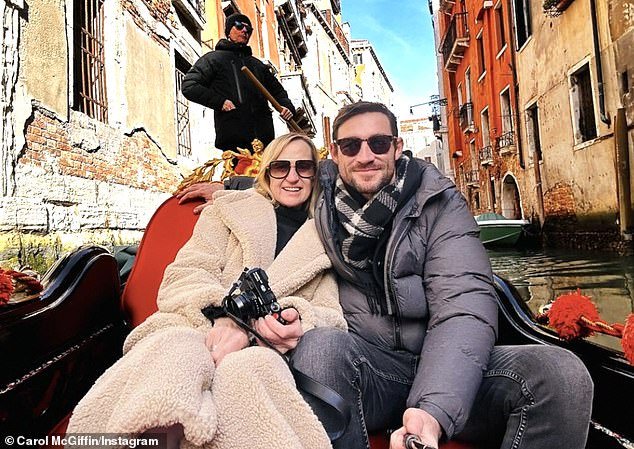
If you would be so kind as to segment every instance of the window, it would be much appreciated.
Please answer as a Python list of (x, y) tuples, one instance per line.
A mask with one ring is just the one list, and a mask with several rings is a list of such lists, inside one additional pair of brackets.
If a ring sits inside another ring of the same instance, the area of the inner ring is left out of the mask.
[(527, 121), (526, 122), (528, 144), (529, 146), (529, 151), (534, 155), (535, 161), (542, 161), (541, 141), (539, 127), (539, 112), (537, 103), (535, 103), (526, 110)]
[(462, 87), (462, 83), (459, 83), (457, 87), (457, 95), (458, 103), (459, 107), (461, 107), (463, 103)]
[(590, 70), (590, 65), (587, 63), (570, 76), (570, 90), (574, 131), (575, 133), (575, 142), (579, 143), (587, 141), (597, 137), (597, 133)]
[(472, 68), (468, 67), (465, 72), (465, 84), (466, 102), (470, 103), (472, 101), (471, 82), (471, 69)]
[(495, 16), (497, 36), (498, 48), (501, 51), (506, 44), (505, 27), (502, 2), (495, 8)]
[(530, 0), (513, 0), (516, 37), (516, 41), (517, 49), (521, 48), (531, 35), (530, 6), (529, 8)]
[(74, 10), (74, 64), (73, 109), (80, 111), (91, 117), (103, 122), (108, 122), (104, 54), (104, 0), (78, 0), (77, 6)]
[(183, 95), (181, 90), (183, 78), (191, 66), (181, 55), (175, 52), (175, 75), (176, 97), (177, 143), (177, 154), (181, 156), (187, 157), (191, 156), (191, 136), (190, 129), (189, 106), (189, 101)]
[(511, 132), (513, 129), (513, 121), (511, 105), (510, 96), (510, 91), (508, 87), (502, 92), (500, 94), (500, 99), (502, 126), (502, 132), (505, 133)]
[(480, 208), (480, 194), (477, 190), (473, 192), (473, 212), (479, 212)]
[(483, 40), (483, 35), (482, 30), (479, 35), (478, 35), (476, 39), (477, 41), (478, 61), (480, 70), (480, 76), (482, 76), (486, 71), (485, 56), (485, 52)]
[(481, 112), (481, 123), (482, 133), (483, 147), (486, 147), (490, 145), (490, 135), (489, 114), (488, 107)]
[(359, 65), (363, 64), (363, 58), (361, 53), (358, 53), (353, 55), (353, 60), (355, 65)]
[(515, 139), (513, 128), (513, 112), (511, 107), (510, 94), (510, 90), (508, 87), (500, 93), (500, 104), (502, 128), (502, 132), (496, 139), (497, 148), (501, 150), (504, 154), (506, 151), (514, 149)]

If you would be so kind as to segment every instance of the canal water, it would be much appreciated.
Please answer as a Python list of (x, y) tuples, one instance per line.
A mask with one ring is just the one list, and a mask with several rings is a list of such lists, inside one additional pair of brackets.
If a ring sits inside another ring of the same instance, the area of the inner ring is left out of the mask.
[[(623, 323), (628, 314), (634, 312), (634, 256), (619, 256), (612, 253), (546, 249), (506, 249), (488, 251), (493, 269), (496, 274), (510, 281), (517, 289), (533, 313), (538, 313), (542, 306), (552, 301), (562, 294), (581, 289), (582, 294), (589, 296), (596, 305), (602, 319), (609, 323)], [(622, 352), (619, 338), (602, 335), (589, 338), (597, 343)]]

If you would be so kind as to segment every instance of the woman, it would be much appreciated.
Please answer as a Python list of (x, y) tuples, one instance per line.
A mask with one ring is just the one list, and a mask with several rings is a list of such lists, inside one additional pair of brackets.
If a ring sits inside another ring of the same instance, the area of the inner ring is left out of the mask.
[(312, 142), (304, 135), (288, 134), (275, 139), (265, 150), (255, 188), (245, 191), (216, 192), (214, 204), (204, 209), (191, 237), (165, 272), (157, 301), (159, 310), (131, 332), (124, 345), (124, 357), (105, 373), (75, 409), (68, 432), (100, 432), (137, 434), (157, 428), (170, 428), (170, 435), (183, 436), (185, 443), (213, 448), (248, 447), (277, 448), (329, 448), (328, 438), (314, 415), (295, 388), (291, 373), (280, 356), (266, 348), (249, 346), (248, 334), (226, 317), (216, 318), (213, 324), (200, 310), (209, 306), (217, 308), (245, 267), (266, 269), (272, 290), (283, 308), (284, 326), (270, 315), (254, 323), (256, 330), (282, 352), (293, 349), (305, 331), (317, 326), (347, 327), (339, 305), (335, 279), (329, 270), (330, 262), (318, 237), (313, 221), (308, 219), (317, 193), (316, 169), (318, 154)]

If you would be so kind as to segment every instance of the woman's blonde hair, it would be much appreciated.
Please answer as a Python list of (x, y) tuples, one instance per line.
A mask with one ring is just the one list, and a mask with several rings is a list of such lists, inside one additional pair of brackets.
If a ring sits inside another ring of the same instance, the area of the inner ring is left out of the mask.
[[(320, 159), (318, 151), (310, 138), (305, 135), (297, 133), (289, 133), (280, 136), (273, 140), (263, 151), (259, 172), (256, 176), (254, 186), (257, 192), (269, 199), (275, 206), (279, 205), (273, 197), (270, 187), (270, 179), (267, 168), (271, 162), (276, 160), (284, 149), (292, 142), (296, 140), (302, 140), (308, 145), (311, 151), (311, 157), (317, 167)], [(316, 174), (312, 181), (312, 193), (306, 206), (310, 216), (312, 217), (314, 208), (319, 192), (319, 183)]]

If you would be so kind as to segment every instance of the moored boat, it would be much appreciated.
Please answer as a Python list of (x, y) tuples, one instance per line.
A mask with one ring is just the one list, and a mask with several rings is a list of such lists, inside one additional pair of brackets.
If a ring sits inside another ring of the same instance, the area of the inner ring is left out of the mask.
[(529, 224), (529, 220), (517, 219), (509, 219), (497, 213), (485, 213), (474, 217), (480, 229), (480, 238), (483, 243), (488, 246), (514, 246), (518, 241), (522, 234), (524, 227)]

